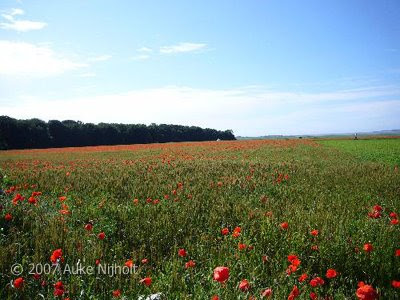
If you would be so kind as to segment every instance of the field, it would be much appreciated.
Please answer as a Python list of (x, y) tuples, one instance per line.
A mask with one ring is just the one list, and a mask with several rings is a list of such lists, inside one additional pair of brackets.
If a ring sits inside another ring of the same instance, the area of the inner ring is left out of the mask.
[[(398, 169), (400, 153), (400, 139), (315, 141), (303, 139), (186, 143), (54, 149), (0, 152), (0, 165), (3, 175), (0, 216), (0, 299), (136, 299), (160, 292), (167, 299), (220, 299), (371, 299), (400, 299), (400, 230), (396, 213), (400, 213), (400, 175)], [(99, 272), (99, 266), (127, 267), (130, 274)], [(71, 273), (78, 263), (88, 271), (89, 266), (96, 270), (94, 274)], [(223, 266), (229, 268), (229, 278), (225, 269), (215, 269)]]

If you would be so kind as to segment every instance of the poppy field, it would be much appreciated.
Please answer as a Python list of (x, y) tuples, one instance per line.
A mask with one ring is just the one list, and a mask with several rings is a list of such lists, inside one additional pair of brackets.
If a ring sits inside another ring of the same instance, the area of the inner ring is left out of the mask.
[[(400, 139), (365, 141), (318, 141), (302, 139), (178, 143), (6, 151), (0, 152), (1, 193), (0, 198), (0, 299), (144, 299), (156, 293), (162, 299), (400, 299), (400, 228), (398, 217), (400, 210), (400, 175), (397, 164), (400, 153)], [(379, 153), (372, 158), (361, 153), (371, 153), (379, 147)]]

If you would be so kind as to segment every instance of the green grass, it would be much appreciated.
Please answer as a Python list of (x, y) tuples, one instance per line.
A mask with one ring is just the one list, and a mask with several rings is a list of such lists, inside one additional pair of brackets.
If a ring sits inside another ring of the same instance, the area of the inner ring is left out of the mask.
[(321, 144), (334, 147), (341, 150), (352, 154), (358, 158), (362, 160), (370, 161), (381, 162), (387, 163), (391, 165), (400, 165), (400, 138), (395, 138), (393, 139), (381, 139), (349, 140), (325, 140), (320, 141)]
[[(80, 152), (0, 152), (0, 167), (7, 176), (2, 187), (21, 186), (18, 191), (0, 197), (0, 283), (0, 299), (44, 299), (55, 299), (53, 284), (61, 279), (70, 299), (111, 299), (113, 290), (120, 289), (125, 299), (137, 299), (139, 295), (161, 292), (169, 299), (210, 299), (214, 294), (224, 299), (249, 299), (251, 294), (259, 299), (261, 290), (272, 287), (274, 299), (286, 299), (295, 284), (302, 292), (298, 299), (308, 299), (311, 291), (338, 299), (354, 299), (358, 281), (364, 281), (377, 289), (383, 299), (397, 299), (399, 291), (391, 287), (391, 280), (400, 280), (400, 257), (394, 257), (395, 250), (399, 248), (400, 225), (390, 225), (389, 212), (400, 212), (400, 175), (391, 165), (358, 159), (348, 152), (306, 141), (251, 141), (160, 145), (152, 148)], [(76, 264), (78, 260), (94, 267), (97, 258), (104, 263), (122, 265), (130, 258), (139, 267), (133, 275), (104, 276), (59, 274), (43, 275), (38, 282), (28, 273), (30, 264), (49, 263), (51, 253), (60, 247), (63, 251), (63, 266)], [(17, 263), (24, 266), (25, 287), (21, 290), (13, 289), (9, 283), (17, 277), (11, 274), (11, 266)], [(230, 278), (223, 286), (211, 278), (216, 266), (230, 267)], [(12, 199), (17, 192), (28, 198), (33, 191), (42, 191), (36, 206), (25, 201), (13, 206)], [(301, 262), (299, 269), (289, 277), (286, 273), (289, 254), (297, 254)], [(383, 207), (382, 218), (370, 219), (368, 213), (376, 203)], [(231, 233), (239, 225), (242, 230), (240, 237), (222, 236), (221, 229), (227, 226)], [(324, 277), (325, 285), (312, 289), (308, 281), (315, 276)], [(59, 196), (65, 196), (70, 215), (61, 215)], [(249, 280), (251, 287), (248, 292), (239, 291), (238, 284), (243, 279)], [(328, 279), (324, 276), (330, 267), (340, 272), (338, 278)], [(148, 275), (154, 281), (149, 288), (138, 281)], [(253, 246), (252, 250), (238, 251), (238, 242)], [(363, 244), (373, 243), (374, 249), (370, 254), (363, 251)], [(190, 258), (196, 262), (195, 268), (185, 270), (185, 264)], [(357, 141), (358, 145), (366, 145), (365, 152), (375, 148), (367, 141)], [(185, 248), (189, 256), (183, 258), (178, 256), (178, 248)], [(93, 220), (93, 232), (86, 232), (84, 225)], [(299, 282), (298, 277), (305, 272), (310, 278), (304, 283)], [(161, 199), (159, 204), (146, 204), (146, 198)], [(282, 230), (279, 225), (283, 222), (289, 222), (289, 230)], [(387, 152), (397, 151), (398, 142), (388, 142), (394, 149)], [(317, 238), (309, 234), (312, 229), (320, 230)], [(13, 215), (13, 221), (5, 221), (6, 212)], [(97, 234), (105, 231), (105, 240), (98, 240)], [(148, 265), (140, 263), (143, 258), (149, 259)], [(340, 141), (327, 141), (322, 144), (340, 143)], [(261, 260), (264, 255), (268, 256), (268, 262)], [(317, 244), (319, 251), (310, 249)], [(133, 198), (140, 199), (136, 206)], [(40, 286), (43, 279), (48, 285)]]

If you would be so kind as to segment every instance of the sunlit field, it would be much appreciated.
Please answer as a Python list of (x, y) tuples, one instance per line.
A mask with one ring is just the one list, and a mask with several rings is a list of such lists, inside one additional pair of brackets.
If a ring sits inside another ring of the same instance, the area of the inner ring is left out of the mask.
[[(400, 139), (365, 141), (334, 141), (320, 142), (303, 139), (184, 143), (14, 151), (0, 152), (3, 193), (0, 198), (0, 299), (136, 299), (159, 293), (166, 299), (373, 299), (400, 299), (400, 229), (397, 216), (400, 211), (400, 175), (398, 170)], [(105, 266), (121, 267), (113, 275)], [(77, 270), (77, 264), (86, 269), (86, 275)], [(379, 153), (371, 159), (369, 153), (377, 149)]]

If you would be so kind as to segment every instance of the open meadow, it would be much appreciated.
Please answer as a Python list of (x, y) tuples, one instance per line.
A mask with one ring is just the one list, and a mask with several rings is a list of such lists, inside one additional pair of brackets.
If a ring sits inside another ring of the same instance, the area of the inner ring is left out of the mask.
[(315, 141), (304, 139), (292, 140), (263, 140), (179, 143), (10, 151), (0, 152), (0, 165), (2, 176), (0, 202), (0, 299), (136, 299), (158, 293), (167, 299), (311, 299), (377, 299), (400, 299), (400, 226), (396, 215), (400, 213), (400, 139)]

